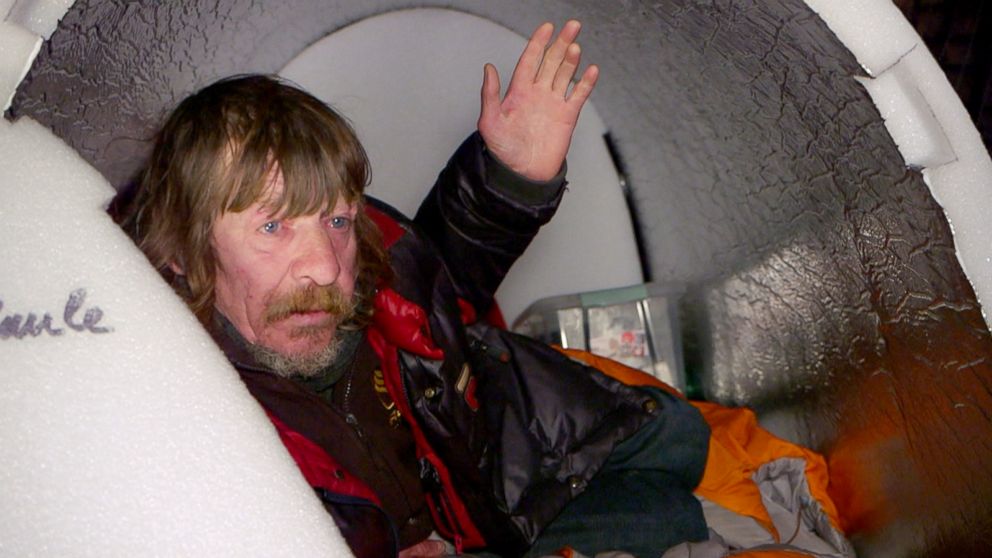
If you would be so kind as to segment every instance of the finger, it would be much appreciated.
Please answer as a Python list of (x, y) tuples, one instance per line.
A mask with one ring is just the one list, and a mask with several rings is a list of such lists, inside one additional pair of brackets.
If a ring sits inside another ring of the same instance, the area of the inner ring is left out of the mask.
[(576, 111), (580, 110), (583, 105), (590, 95), (599, 77), (599, 68), (595, 65), (590, 65), (583, 73), (582, 77), (578, 83), (573, 87), (571, 94), (567, 97), (567, 102), (574, 107)]
[(419, 543), (423, 546), (421, 551), (424, 558), (440, 558), (446, 555), (446, 545), (441, 541), (430, 540)]
[(569, 20), (563, 27), (558, 36), (545, 53), (543, 60), (537, 73), (536, 82), (552, 83), (569, 47), (574, 42), (577, 37), (581, 27), (580, 23), (576, 20)]
[(445, 545), (442, 541), (432, 540), (425, 540), (403, 550), (399, 554), (399, 558), (440, 558), (446, 555), (446, 549)]
[(554, 30), (554, 26), (548, 22), (540, 24), (531, 36), (518, 61), (511, 78), (511, 87), (514, 83), (527, 84), (533, 83), (540, 65), (544, 51), (550, 40)]
[(498, 72), (493, 65), (487, 63), (484, 67), (484, 73), (483, 82), (481, 90), (481, 99), (480, 122), (490, 120), (495, 117), (498, 113), (500, 105), (500, 82)]
[(559, 93), (564, 97), (572, 80), (574, 77), (581, 58), (581, 49), (578, 43), (573, 43), (568, 46), (562, 63), (559, 67), (552, 84), (552, 90)]

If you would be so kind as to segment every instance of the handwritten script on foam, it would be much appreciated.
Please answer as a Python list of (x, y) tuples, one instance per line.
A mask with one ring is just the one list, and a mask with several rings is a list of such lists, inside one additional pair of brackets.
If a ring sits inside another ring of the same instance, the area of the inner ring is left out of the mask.
[[(60, 336), (64, 334), (67, 328), (77, 332), (89, 332), (97, 334), (107, 333), (113, 331), (112, 327), (100, 326), (99, 322), (103, 317), (103, 311), (98, 307), (89, 307), (83, 311), (86, 294), (86, 289), (80, 288), (71, 292), (64, 306), (62, 317), (62, 323), (66, 328), (56, 326), (50, 313), (46, 312), (42, 313), (40, 319), (37, 312), (30, 312), (25, 315), (18, 313), (3, 314), (4, 304), (0, 299), (0, 340), (5, 340), (9, 338), (20, 339), (27, 337), (37, 337), (44, 334), (52, 336)], [(81, 320), (77, 315), (83, 310)]]

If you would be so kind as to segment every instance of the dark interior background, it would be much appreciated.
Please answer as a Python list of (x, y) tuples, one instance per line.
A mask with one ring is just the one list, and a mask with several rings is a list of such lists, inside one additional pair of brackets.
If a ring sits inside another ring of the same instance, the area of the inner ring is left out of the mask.
[[(969, 282), (958, 265), (950, 227), (919, 172), (907, 168), (866, 92), (853, 77), (864, 75), (858, 63), (802, 0), (681, 0), (602, 2), (596, 0), (415, 2), (402, 0), (360, 2), (316, 0), (194, 0), (183, 2), (77, 0), (45, 46), (16, 94), (9, 117), (28, 115), (52, 129), (119, 188), (139, 170), (152, 133), (167, 110), (186, 94), (220, 77), (241, 72), (274, 72), (314, 40), (359, 19), (394, 9), (425, 6), (449, 7), (486, 17), (526, 36), (541, 20), (583, 19), (583, 54), (604, 68), (594, 101), (611, 135), (631, 190), (650, 280), (687, 284), (685, 306), (688, 364), (701, 396), (727, 404), (753, 406), (771, 430), (825, 453), (831, 466), (832, 491), (860, 554), (867, 556), (986, 556), (992, 517), (992, 341)], [(939, 59), (989, 142), (989, 14), (984, 2), (898, 1)], [(424, 30), (443, 40), (444, 29)]]

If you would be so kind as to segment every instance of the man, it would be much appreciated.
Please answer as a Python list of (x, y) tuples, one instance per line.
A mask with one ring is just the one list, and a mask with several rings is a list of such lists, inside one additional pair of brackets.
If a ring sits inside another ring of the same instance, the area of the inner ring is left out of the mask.
[(555, 40), (551, 24), (540, 25), (524, 49), (503, 99), (496, 69), (486, 65), (478, 130), (454, 154), (412, 223), (382, 203), (364, 197), (369, 161), (345, 120), (310, 95), (270, 77), (248, 76), (221, 81), (182, 101), (163, 127), (125, 224), (152, 262), (178, 290), (225, 351), (253, 395), (263, 405), (307, 480), (313, 485), (357, 556), (431, 556), (444, 551), (424, 540), (437, 531), (458, 550), (483, 547), (503, 555), (540, 554), (572, 541), (583, 552), (622, 548), (658, 554), (673, 543), (707, 536), (698, 502), (690, 495), (705, 466), (708, 429), (693, 409), (672, 395), (625, 386), (538, 343), (478, 324), (474, 317), (490, 309), (498, 283), (541, 226), (551, 218), (564, 191), (564, 160), (578, 116), (599, 75), (592, 65), (573, 83), (580, 58), (578, 22), (569, 21)]

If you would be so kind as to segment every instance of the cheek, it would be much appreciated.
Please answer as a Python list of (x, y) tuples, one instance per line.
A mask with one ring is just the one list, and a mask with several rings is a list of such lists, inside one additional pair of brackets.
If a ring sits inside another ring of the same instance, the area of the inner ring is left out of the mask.
[(243, 287), (243, 294), (248, 304), (257, 306), (262, 305), (277, 292), (280, 290), (280, 281), (284, 276), (273, 272), (278, 270), (276, 263), (260, 263), (254, 266), (240, 270)]
[(217, 269), (216, 273), (215, 290), (216, 304), (222, 311), (230, 309), (235, 305), (238, 300), (245, 301), (245, 294), (246, 286), (240, 276), (240, 270), (226, 266)]
[(257, 315), (261, 312), (269, 294), (273, 289), (275, 281), (259, 272), (269, 268), (264, 264), (248, 265), (229, 264), (217, 272), (217, 292), (218, 306), (222, 301), (228, 306), (242, 305), (249, 316)]

